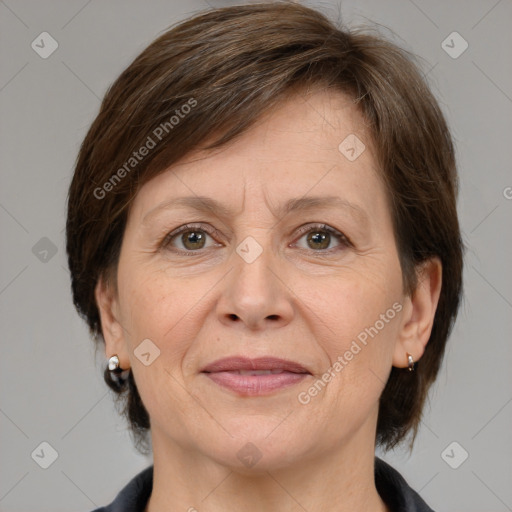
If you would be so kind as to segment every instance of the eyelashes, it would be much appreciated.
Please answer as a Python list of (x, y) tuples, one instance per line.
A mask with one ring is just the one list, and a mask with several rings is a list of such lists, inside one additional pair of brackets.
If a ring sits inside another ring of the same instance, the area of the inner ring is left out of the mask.
[[(352, 245), (348, 238), (341, 232), (325, 224), (309, 224), (298, 229), (297, 235), (300, 241), (305, 235), (311, 234), (316, 235), (323, 233), (325, 233), (319, 237), (308, 237), (307, 240), (324, 246), (326, 239), (329, 245), (333, 238), (338, 240), (341, 244), (336, 248), (327, 249), (320, 247), (315, 250), (306, 247), (306, 250), (310, 250), (314, 252), (331, 253), (337, 250), (346, 248)], [(329, 235), (326, 238), (325, 234)]]
[[(165, 249), (175, 250), (176, 252), (195, 253), (201, 252), (198, 250), (188, 251), (185, 249), (177, 249), (172, 246), (172, 242), (180, 235), (182, 235), (180, 240), (183, 244), (184, 235), (188, 233), (194, 236), (188, 238), (200, 243), (206, 240), (205, 234), (212, 238), (223, 238), (219, 232), (216, 229), (209, 225), (203, 224), (186, 224), (166, 235), (161, 244), (161, 247)], [(222, 244), (215, 244), (218, 246)], [(203, 247), (199, 247), (201, 250)]]
[[(182, 225), (166, 235), (160, 244), (160, 248), (176, 253), (177, 255), (192, 256), (204, 255), (205, 252), (217, 247), (222, 247), (223, 243), (215, 243), (207, 246), (208, 238), (214, 240), (223, 239), (224, 237), (220, 232), (208, 224), (198, 223)], [(352, 246), (352, 244), (346, 235), (326, 224), (320, 223), (312, 223), (300, 227), (294, 235), (294, 241), (291, 247), (296, 246), (297, 242), (303, 239), (305, 235), (312, 235), (306, 237), (306, 247), (297, 247), (300, 251), (322, 255), (329, 255)], [(339, 242), (337, 246), (328, 248), (334, 240)], [(310, 242), (314, 247), (307, 247)], [(183, 246), (176, 248), (176, 244)]]

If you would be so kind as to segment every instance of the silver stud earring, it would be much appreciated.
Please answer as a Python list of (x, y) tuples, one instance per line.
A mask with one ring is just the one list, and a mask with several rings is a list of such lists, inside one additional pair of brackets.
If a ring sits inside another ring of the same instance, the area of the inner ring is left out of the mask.
[(112, 356), (111, 356), (108, 361), (108, 367), (109, 371), (115, 371), (120, 369), (120, 362), (117, 354), (116, 354)]
[(118, 387), (121, 388), (125, 385), (131, 369), (124, 370), (120, 368), (120, 363), (118, 355), (115, 354), (109, 358), (108, 362), (107, 369), (110, 374), (110, 379), (108, 380), (115, 382)]
[(412, 372), (413, 370), (414, 372), (414, 360), (411, 354), (407, 353), (408, 363), (408, 370)]

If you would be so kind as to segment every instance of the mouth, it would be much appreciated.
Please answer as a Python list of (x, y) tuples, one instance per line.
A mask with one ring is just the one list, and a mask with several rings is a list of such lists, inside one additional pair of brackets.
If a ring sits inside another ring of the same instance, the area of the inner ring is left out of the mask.
[(254, 396), (267, 395), (279, 390), (284, 389), (299, 383), (312, 374), (303, 366), (297, 362), (271, 357), (263, 357), (255, 359), (240, 357), (232, 357), (218, 360), (206, 366), (201, 372), (214, 383), (241, 396)]
[[(273, 370), (226, 370), (225, 372), (227, 373), (243, 375), (260, 375), (279, 374), (285, 372), (285, 370), (281, 369), (277, 369)], [(214, 373), (212, 372), (205, 372), (208, 373)]]

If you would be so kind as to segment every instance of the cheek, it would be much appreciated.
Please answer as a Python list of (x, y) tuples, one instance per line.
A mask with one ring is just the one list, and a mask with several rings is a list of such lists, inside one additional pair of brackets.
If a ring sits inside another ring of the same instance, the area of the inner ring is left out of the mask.
[[(356, 336), (365, 328), (372, 325), (380, 319), (380, 315), (385, 314), (388, 309), (392, 307), (393, 303), (402, 299), (400, 275), (398, 274), (395, 279), (389, 279), (390, 274), (389, 270), (379, 275), (379, 279), (375, 279), (369, 273), (359, 272), (348, 272), (334, 278), (320, 282), (316, 281), (314, 292), (311, 287), (306, 286), (300, 290), (300, 300), (305, 304), (306, 308), (314, 312), (319, 321), (319, 327), (330, 327), (330, 333), (343, 338)], [(394, 316), (392, 311), (389, 315)]]
[(336, 439), (347, 436), (361, 428), (370, 417), (377, 413), (379, 400), (391, 369), (393, 350), (399, 326), (400, 288), (390, 285), (384, 294), (383, 287), (371, 280), (359, 278), (354, 280), (346, 278), (324, 287), (314, 295), (304, 293), (301, 297), (305, 302), (305, 310), (311, 309), (315, 314), (309, 316), (312, 323), (309, 327), (316, 341), (322, 364), (314, 379), (301, 389), (300, 403), (305, 404), (301, 410), (309, 429), (322, 429), (326, 439)]
[(119, 292), (121, 303), (121, 315), (125, 323), (129, 345), (134, 349), (143, 339), (149, 338), (160, 346), (167, 332), (172, 336), (172, 331), (184, 316), (190, 307), (187, 300), (187, 284), (178, 280), (171, 283), (164, 273), (147, 270), (142, 266), (135, 265), (120, 267), (119, 274)]
[(331, 387), (337, 389), (342, 384), (345, 389), (367, 388), (369, 378), (378, 386), (369, 386), (377, 392), (381, 386), (377, 379), (385, 379), (391, 367), (395, 343), (399, 332), (402, 295), (401, 272), (397, 261), (395, 266), (391, 264), (378, 272), (362, 271), (351, 271), (325, 281), (317, 281), (313, 294), (311, 286), (305, 286), (299, 290), (298, 294), (310, 323), (309, 327), (323, 355), (323, 371), (330, 369), (338, 362), (334, 370), (337, 376), (343, 374), (343, 378), (333, 379), (338, 383)]
[(130, 350), (134, 366), (141, 366), (135, 357), (134, 352), (143, 340), (149, 339), (159, 348), (160, 354), (154, 365), (161, 365), (177, 376), (186, 370), (184, 363), (187, 359), (187, 354), (200, 336), (205, 319), (213, 307), (211, 294), (205, 293), (214, 287), (218, 279), (218, 275), (202, 276), (192, 279), (184, 279), (171, 274), (164, 269), (147, 268), (143, 264), (138, 267), (134, 264), (126, 268), (120, 279), (124, 277), (123, 287), (119, 289), (122, 303), (122, 314), (125, 325), (127, 344)]
[[(122, 316), (125, 323), (126, 340), (132, 369), (142, 401), (153, 419), (163, 415), (164, 421), (170, 420), (170, 413), (182, 412), (185, 416), (187, 397), (181, 384), (181, 373), (180, 368), (188, 350), (196, 335), (191, 329), (197, 323), (189, 321), (194, 314), (194, 305), (198, 301), (184, 280), (170, 280), (163, 272), (144, 271), (142, 268), (120, 274), (120, 295), (122, 299)], [(144, 363), (143, 358), (139, 359), (140, 353), (149, 352), (149, 364)], [(167, 410), (172, 402), (172, 411)]]

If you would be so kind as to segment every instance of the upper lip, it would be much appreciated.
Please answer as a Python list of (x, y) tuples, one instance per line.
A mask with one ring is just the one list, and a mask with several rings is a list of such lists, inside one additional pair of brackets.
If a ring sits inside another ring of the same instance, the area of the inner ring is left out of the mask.
[(240, 356), (230, 357), (217, 360), (204, 367), (201, 371), (210, 373), (214, 372), (244, 370), (281, 370), (296, 373), (303, 373), (307, 374), (311, 373), (305, 367), (298, 363), (293, 361), (267, 356), (253, 359)]

